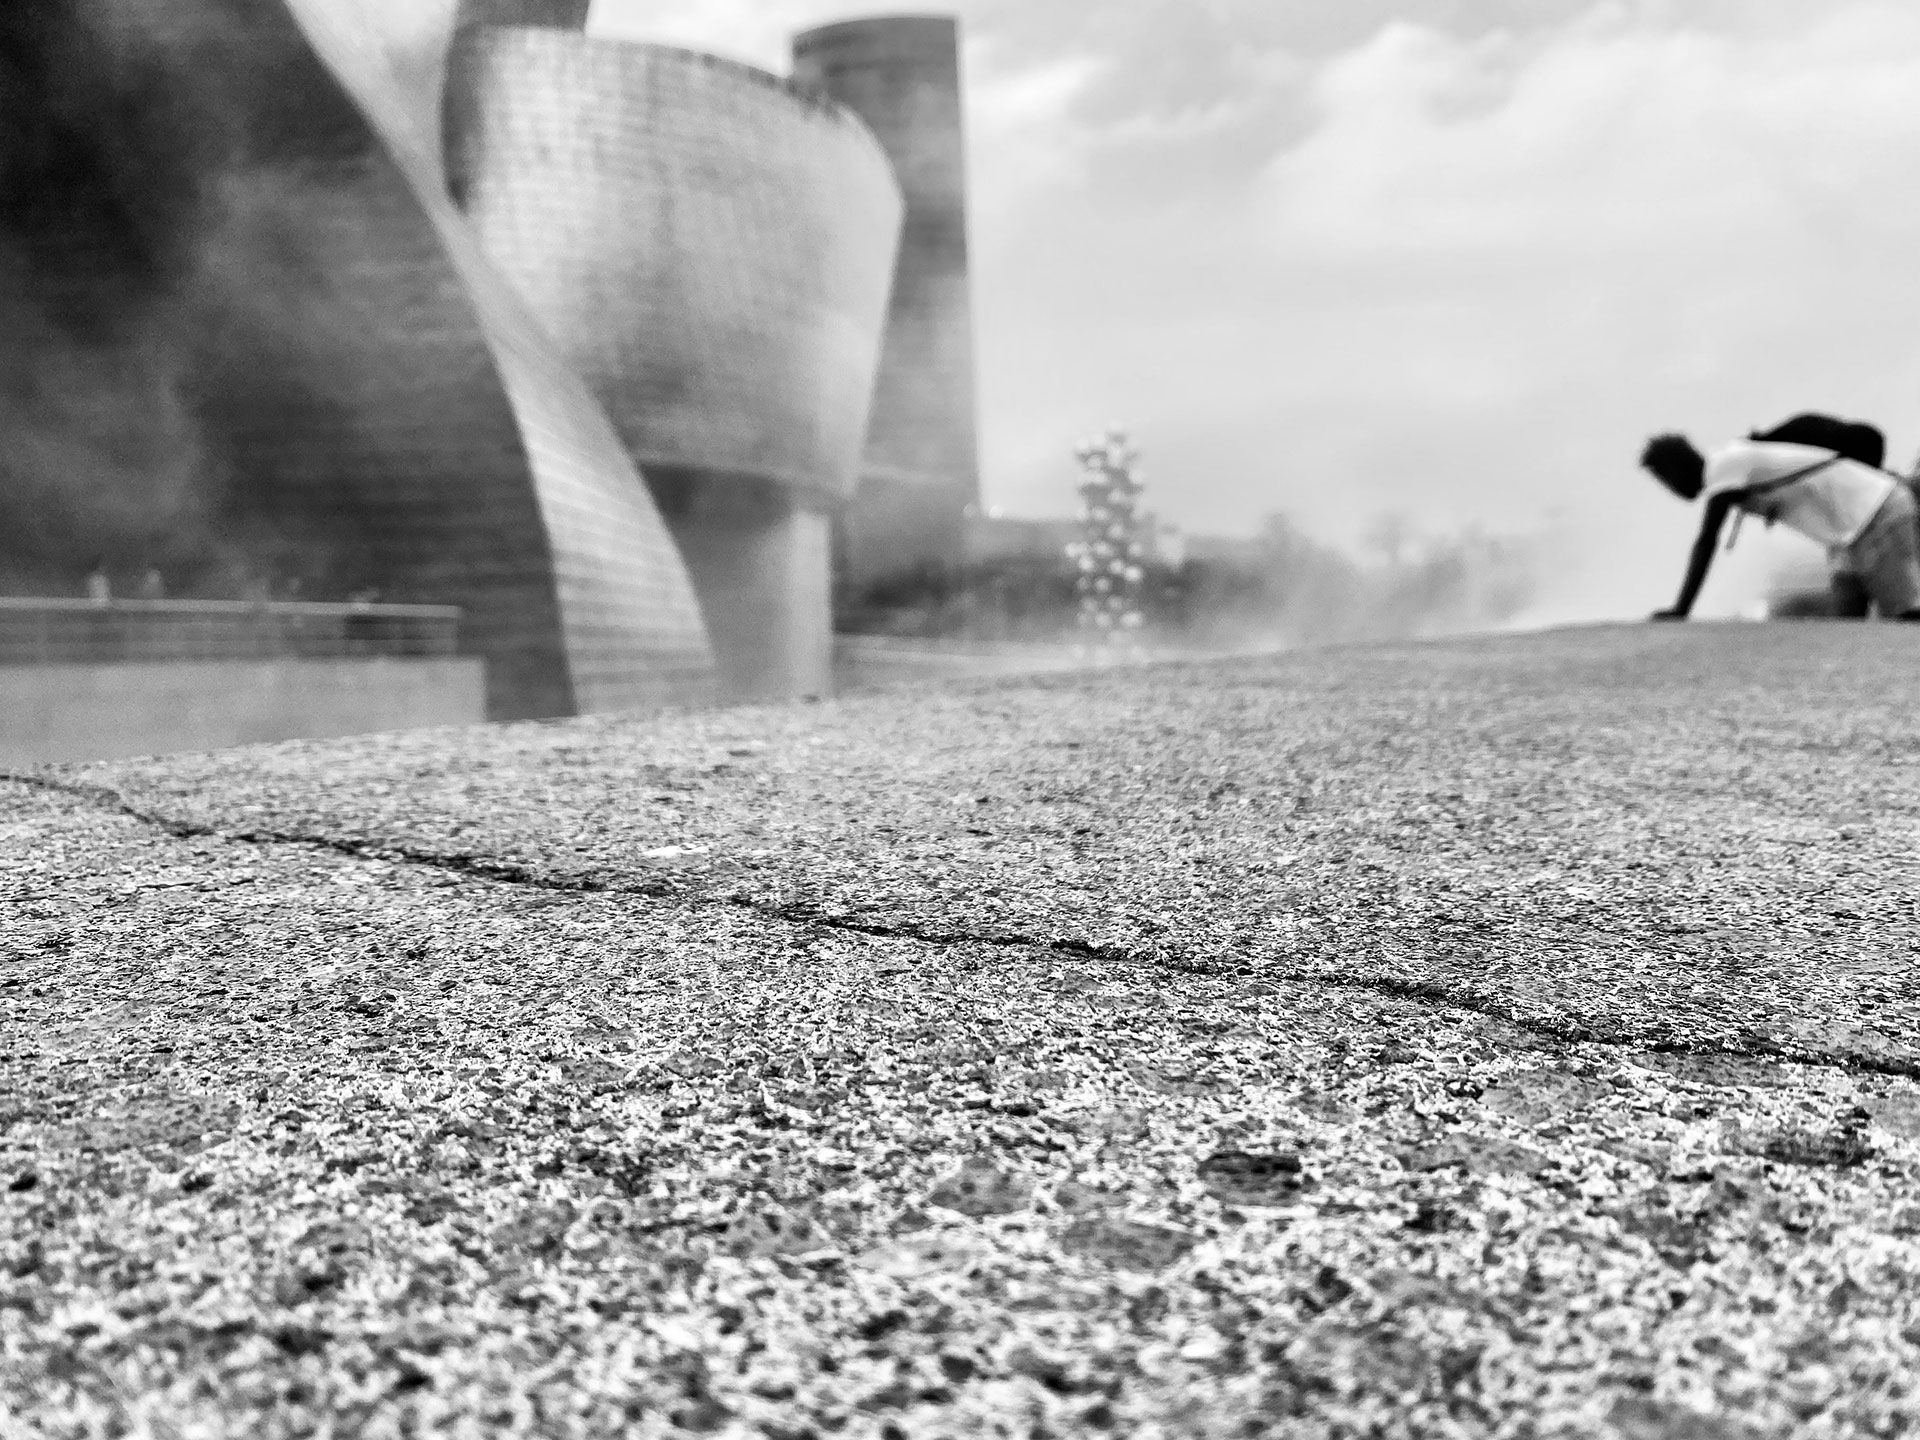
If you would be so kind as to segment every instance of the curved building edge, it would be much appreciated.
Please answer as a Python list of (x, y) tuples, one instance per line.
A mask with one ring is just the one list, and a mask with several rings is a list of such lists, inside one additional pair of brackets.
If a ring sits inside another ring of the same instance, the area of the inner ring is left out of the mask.
[(690, 570), (712, 638), (724, 694), (736, 699), (819, 694), (831, 687), (831, 513), (858, 484), (904, 205), (886, 153), (859, 116), (816, 91), (738, 62), (685, 49), (521, 28), (466, 31), (448, 57), (446, 162), (449, 185), (481, 243), (597, 395), (644, 471)]
[(909, 13), (844, 20), (801, 31), (791, 41), (795, 78), (849, 106), (866, 121), (890, 158), (905, 198), (905, 217), (858, 493), (841, 517), (836, 562), (842, 583), (852, 589), (926, 567), (945, 568), (962, 563), (967, 512), (979, 502), (978, 423), (966, 195), (966, 174), (959, 22), (953, 16)]
[(585, 29), (591, 7), (591, 0), (458, 0), (455, 22), (456, 29), (484, 26), (532, 26), (580, 32)]
[(599, 404), (509, 282), (492, 266), (447, 195), (438, 147), (426, 138), (396, 86), (369, 0), (284, 0), (313, 49), (356, 103), (407, 179), (467, 293), (507, 394), (520, 435), (547, 554), (560, 634), (555, 637), (570, 693), (529, 710), (509, 696), (489, 699), (496, 717), (630, 708), (704, 699), (712, 692), (714, 658), (690, 577), (645, 483)]
[(658, 467), (760, 477), (834, 504), (853, 490), (864, 448), (904, 207), (886, 152), (858, 115), (815, 91), (740, 62), (670, 46), (520, 28), (471, 30), (457, 38), (447, 66), (446, 161), (449, 186), (481, 244), (593, 389), (632, 455), (647, 473)]
[(902, 11), (882, 13), (827, 22), (795, 32), (791, 42), (796, 51), (813, 51), (825, 48), (860, 48), (870, 56), (882, 54), (890, 58), (928, 58), (937, 60), (958, 50), (959, 19), (951, 13)]

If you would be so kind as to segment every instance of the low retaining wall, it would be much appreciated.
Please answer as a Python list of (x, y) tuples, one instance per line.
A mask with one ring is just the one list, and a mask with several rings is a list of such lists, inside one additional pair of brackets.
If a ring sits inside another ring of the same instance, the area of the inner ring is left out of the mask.
[(219, 748), (250, 743), (479, 722), (485, 718), (484, 661), (472, 658), (436, 657), (403, 659), (334, 659), (0, 666), (0, 766), (23, 766)]

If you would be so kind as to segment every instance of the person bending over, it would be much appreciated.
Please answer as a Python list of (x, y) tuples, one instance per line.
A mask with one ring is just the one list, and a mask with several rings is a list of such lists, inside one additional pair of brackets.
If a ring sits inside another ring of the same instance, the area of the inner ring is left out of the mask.
[(1672, 608), (1654, 613), (1654, 620), (1683, 620), (1688, 616), (1711, 565), (1726, 517), (1752, 515), (1783, 523), (1826, 549), (1837, 598), (1853, 587), (1862, 587), (1882, 617), (1920, 621), (1920, 516), (1912, 491), (1894, 476), (1824, 449), (1787, 442), (1747, 441), (1730, 444), (1705, 457), (1681, 434), (1662, 434), (1648, 441), (1639, 462), (1674, 494), (1690, 502), (1705, 495), (1705, 509), (1678, 598)]

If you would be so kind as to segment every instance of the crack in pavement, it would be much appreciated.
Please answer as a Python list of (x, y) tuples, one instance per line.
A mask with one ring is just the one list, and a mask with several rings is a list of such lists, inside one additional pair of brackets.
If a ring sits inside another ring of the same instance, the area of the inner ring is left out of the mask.
[(775, 904), (742, 897), (701, 895), (667, 885), (612, 884), (586, 876), (545, 875), (513, 862), (318, 835), (266, 830), (230, 830), (141, 810), (114, 787), (0, 770), (0, 781), (91, 802), (177, 839), (210, 839), (240, 844), (313, 848), (355, 859), (407, 864), (501, 884), (556, 892), (671, 900), (693, 908), (731, 907), (786, 924), (942, 948), (971, 946), (1065, 955), (1134, 968), (1364, 992), (1474, 1014), (1547, 1039), (1650, 1053), (1803, 1065), (1851, 1074), (1920, 1079), (1920, 1058), (1869, 1055), (1761, 1040), (1731, 1047), (1680, 1038), (1642, 1036), (1529, 1014), (1486, 994), (1436, 981), (1388, 976), (1366, 977), (1305, 970), (1280, 970), (1193, 958), (1167, 946), (1141, 952), (1066, 938), (1045, 939), (1017, 934), (969, 934), (836, 916), (806, 904)]

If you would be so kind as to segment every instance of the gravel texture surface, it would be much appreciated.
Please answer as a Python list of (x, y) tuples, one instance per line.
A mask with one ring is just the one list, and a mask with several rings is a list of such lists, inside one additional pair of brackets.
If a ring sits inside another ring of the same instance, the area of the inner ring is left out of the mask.
[(0, 1436), (502, 1433), (765, 1436), (1894, 1436), (1920, 1430), (1919, 634), (1897, 626), (1687, 626), (1583, 630), (877, 695), (836, 703), (390, 736), (47, 771), (0, 782)]

